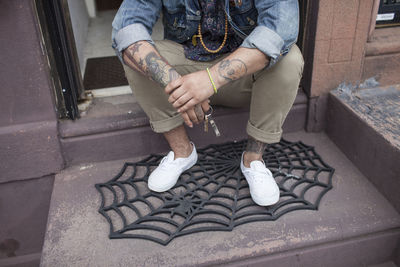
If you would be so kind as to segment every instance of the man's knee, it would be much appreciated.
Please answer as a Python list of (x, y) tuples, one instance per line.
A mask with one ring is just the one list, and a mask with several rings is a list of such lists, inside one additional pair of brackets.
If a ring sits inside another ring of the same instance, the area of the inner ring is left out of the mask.
[(282, 90), (297, 91), (300, 81), (302, 77), (304, 62), (301, 52), (298, 47), (294, 45), (288, 54), (284, 56), (278, 64), (272, 68), (277, 67), (274, 71), (274, 76), (278, 77), (279, 82), (281, 85)]
[(304, 60), (301, 52), (299, 48), (295, 45), (291, 48), (291, 49), (289, 53), (285, 56), (284, 60), (285, 66), (284, 68), (286, 72), (291, 75), (285, 75), (287, 76), (291, 76), (289, 77), (296, 80), (300, 80), (302, 76), (304, 64)]

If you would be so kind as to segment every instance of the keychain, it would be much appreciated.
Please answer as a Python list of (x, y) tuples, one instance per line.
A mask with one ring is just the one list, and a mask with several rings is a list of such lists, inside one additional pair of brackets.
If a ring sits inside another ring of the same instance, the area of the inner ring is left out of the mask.
[(211, 106), (210, 107), (210, 108), (205, 115), (204, 122), (204, 131), (207, 132), (208, 132), (208, 124), (210, 123), (211, 126), (214, 131), (215, 134), (218, 138), (221, 135), (219, 130), (216, 124), (214, 119), (213, 119), (211, 115), (212, 115), (213, 110)]

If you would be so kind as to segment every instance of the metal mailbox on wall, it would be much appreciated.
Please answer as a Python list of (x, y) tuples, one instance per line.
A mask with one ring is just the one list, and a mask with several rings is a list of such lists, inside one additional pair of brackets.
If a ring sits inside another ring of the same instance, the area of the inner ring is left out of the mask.
[(400, 0), (381, 0), (380, 2), (378, 14), (376, 20), (376, 26), (379, 27), (400, 26)]

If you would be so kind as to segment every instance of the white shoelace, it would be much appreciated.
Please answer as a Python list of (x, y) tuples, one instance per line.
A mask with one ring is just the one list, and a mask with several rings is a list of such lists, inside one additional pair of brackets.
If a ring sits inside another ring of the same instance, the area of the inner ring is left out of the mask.
[(179, 165), (180, 159), (182, 158), (172, 159), (172, 156), (170, 160), (168, 160), (168, 155), (164, 157), (160, 162), (159, 167), (163, 169), (173, 166)]
[(252, 176), (255, 182), (259, 182), (263, 183), (266, 182), (265, 176), (265, 172), (254, 170), (253, 169), (253, 174)]

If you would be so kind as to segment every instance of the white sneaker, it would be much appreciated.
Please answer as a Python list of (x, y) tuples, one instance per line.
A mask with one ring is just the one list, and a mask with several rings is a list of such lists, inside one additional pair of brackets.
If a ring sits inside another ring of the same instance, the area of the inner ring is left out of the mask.
[(191, 168), (197, 161), (198, 157), (195, 146), (192, 142), (190, 142), (193, 148), (191, 154), (186, 158), (176, 158), (174, 161), (174, 152), (170, 151), (160, 162), (159, 166), (150, 174), (148, 181), (148, 188), (153, 191), (158, 192), (163, 192), (167, 191), (173, 187), (176, 183), (183, 172)]
[(243, 163), (244, 153), (243, 151), (242, 155), (240, 167), (242, 172), (246, 179), (249, 185), (251, 197), (255, 203), (261, 206), (266, 206), (275, 204), (279, 201), (280, 193), (279, 188), (270, 170), (265, 166), (264, 162), (257, 160), (250, 162), (250, 168), (245, 167)]

